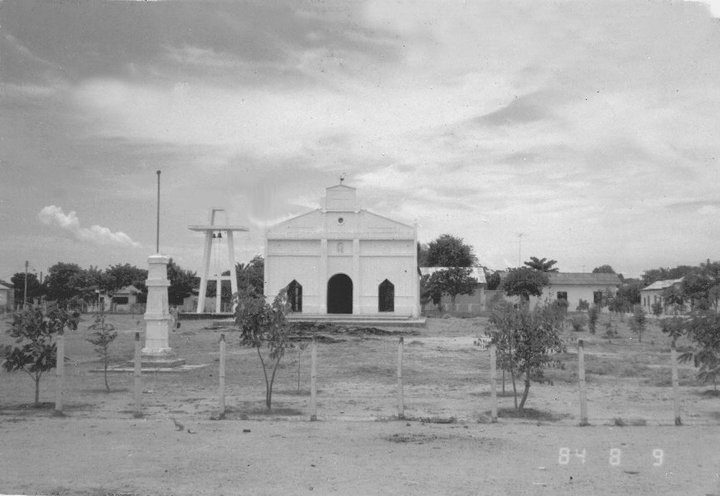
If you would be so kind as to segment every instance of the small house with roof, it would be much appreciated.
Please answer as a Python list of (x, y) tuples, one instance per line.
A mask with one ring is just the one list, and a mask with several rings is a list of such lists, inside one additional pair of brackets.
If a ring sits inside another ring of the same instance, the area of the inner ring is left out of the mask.
[(357, 200), (356, 189), (343, 184), (339, 184), (328, 188), (322, 206), (268, 228), (266, 232), (265, 263), (265, 294), (270, 300), (286, 287), (293, 312), (311, 316), (346, 315), (419, 317), (419, 278), (417, 270), (416, 227), (360, 208)]
[[(468, 295), (464, 294), (456, 296), (454, 305), (453, 307), (451, 296), (444, 294), (440, 302), (443, 311), (448, 311), (472, 314), (482, 312), (485, 308), (486, 304), (485, 289), (487, 285), (484, 269), (480, 267), (471, 267), (469, 276), (476, 281), (474, 294)], [(434, 273), (440, 271), (447, 270), (449, 267), (419, 267), (420, 276), (430, 276)], [(423, 311), (427, 311), (433, 304), (431, 300), (423, 305)]]
[(14, 286), (11, 284), (0, 279), (0, 312), (10, 312), (14, 310)]
[(654, 304), (659, 303), (665, 308), (665, 297), (666, 291), (670, 290), (671, 288), (680, 289), (683, 279), (678, 279), (664, 280), (656, 281), (644, 288), (640, 292), (641, 300), (641, 304), (644, 310), (648, 313), (652, 313), (652, 308)]
[(122, 312), (131, 311), (133, 305), (137, 304), (137, 297), (142, 292), (133, 285), (129, 285), (118, 290), (112, 295), (111, 304), (111, 311)]
[(581, 300), (586, 301), (591, 305), (600, 303), (604, 295), (609, 292), (614, 296), (621, 283), (619, 276), (613, 273), (574, 273), (548, 272), (549, 285), (543, 289), (543, 298), (560, 299), (568, 301), (568, 310), (575, 310), (579, 305)]

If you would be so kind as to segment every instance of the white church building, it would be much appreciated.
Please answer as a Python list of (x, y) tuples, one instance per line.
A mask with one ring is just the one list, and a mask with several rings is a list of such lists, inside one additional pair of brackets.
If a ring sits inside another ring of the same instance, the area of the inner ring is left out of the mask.
[(333, 314), (418, 317), (420, 312), (417, 260), (417, 228), (359, 208), (355, 188), (341, 184), (327, 188), (323, 206), (272, 226), (266, 232), (265, 259), (265, 294), (270, 300), (286, 286), (293, 312), (309, 315), (329, 315)]

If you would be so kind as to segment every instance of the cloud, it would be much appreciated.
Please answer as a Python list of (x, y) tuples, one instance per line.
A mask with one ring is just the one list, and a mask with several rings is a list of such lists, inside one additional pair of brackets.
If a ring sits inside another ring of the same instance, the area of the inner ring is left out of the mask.
[(55, 225), (73, 234), (76, 239), (102, 245), (117, 245), (124, 246), (139, 247), (140, 243), (135, 242), (126, 234), (122, 232), (112, 232), (109, 228), (97, 225), (93, 225), (89, 228), (84, 228), (80, 226), (80, 222), (75, 211), (71, 211), (66, 215), (61, 208), (54, 205), (46, 206), (39, 212), (38, 217), (43, 224), (50, 225)]

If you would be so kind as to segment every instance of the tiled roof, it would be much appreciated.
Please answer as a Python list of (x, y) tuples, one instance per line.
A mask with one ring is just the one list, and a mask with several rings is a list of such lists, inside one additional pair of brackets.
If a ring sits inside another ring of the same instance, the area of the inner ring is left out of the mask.
[[(486, 280), (484, 270), (478, 267), (470, 267), (471, 271), (470, 276), (477, 280), (479, 284), (486, 284)], [(419, 268), (421, 275), (430, 275), (436, 272), (449, 269), (447, 267), (421, 267)]]
[(550, 285), (620, 285), (621, 282), (617, 274), (607, 273), (571, 273), (549, 272), (547, 273)]
[(13, 289), (14, 287), (12, 284), (7, 282), (3, 280), (0, 280), (0, 286), (4, 286), (9, 289)]
[(662, 280), (654, 282), (648, 286), (642, 289), (642, 291), (653, 290), (663, 290), (673, 286), (682, 282), (682, 278), (678, 279), (668, 280)]

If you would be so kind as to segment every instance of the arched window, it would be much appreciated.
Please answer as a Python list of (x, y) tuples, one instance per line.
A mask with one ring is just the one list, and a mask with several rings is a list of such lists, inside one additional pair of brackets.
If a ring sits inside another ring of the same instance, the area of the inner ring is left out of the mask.
[(291, 312), (302, 312), (302, 285), (295, 280), (293, 280), (287, 287), (287, 293), (288, 301), (291, 307)]
[(385, 279), (379, 286), (378, 293), (378, 306), (379, 312), (394, 312), (394, 286), (389, 280)]

